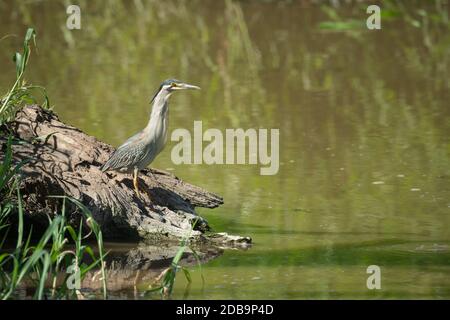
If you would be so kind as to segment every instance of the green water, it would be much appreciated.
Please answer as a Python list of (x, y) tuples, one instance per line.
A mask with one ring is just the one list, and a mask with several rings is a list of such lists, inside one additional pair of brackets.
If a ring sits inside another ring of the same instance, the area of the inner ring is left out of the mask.
[[(11, 56), (19, 48), (27, 26), (34, 26), (37, 31), (38, 50), (33, 51), (27, 76), (29, 81), (46, 87), (54, 109), (64, 121), (116, 146), (145, 126), (150, 109), (149, 100), (162, 80), (173, 77), (201, 86), (203, 91), (176, 93), (170, 100), (170, 129), (185, 128), (192, 131), (194, 119), (203, 121), (203, 128), (280, 128), (280, 169), (276, 176), (260, 176), (260, 165), (173, 165), (170, 156), (172, 141), (152, 165), (223, 196), (226, 204), (214, 210), (198, 209), (216, 230), (253, 237), (254, 246), (246, 251), (228, 250), (221, 256), (203, 265), (204, 286), (198, 268), (192, 267), (193, 282), (188, 291), (182, 274), (177, 279), (174, 298), (281, 298), (292, 299), (315, 298), (450, 298), (450, 109), (449, 105), (450, 35), (448, 2), (383, 2), (382, 7), (382, 30), (370, 31), (365, 28), (367, 3), (334, 7), (306, 2), (252, 1), (128, 1), (79, 1), (82, 15), (82, 30), (67, 31), (64, 1), (1, 1), (0, 6), (0, 36), (15, 34), (0, 41), (0, 89), (5, 92), (15, 77)], [(381, 290), (368, 290), (366, 267), (377, 264), (381, 269)], [(116, 295), (122, 297), (135, 297), (131, 288)]]

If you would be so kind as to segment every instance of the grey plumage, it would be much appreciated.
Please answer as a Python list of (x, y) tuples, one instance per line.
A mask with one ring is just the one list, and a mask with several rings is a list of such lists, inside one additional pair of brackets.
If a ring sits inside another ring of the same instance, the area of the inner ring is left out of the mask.
[(142, 138), (138, 138), (142, 135), (142, 131), (130, 138), (115, 151), (107, 162), (103, 165), (101, 169), (102, 171), (117, 170), (123, 170), (128, 172), (134, 169), (135, 166), (142, 170), (143, 166), (141, 164), (145, 158), (146, 154), (144, 150), (149, 153), (154, 153), (151, 146), (145, 146), (146, 142), (142, 141)]
[(111, 170), (118, 170), (126, 172), (134, 172), (134, 177), (135, 187), (137, 190), (137, 177), (138, 171), (148, 166), (162, 150), (166, 144), (168, 128), (168, 100), (171, 94), (176, 90), (191, 89), (200, 89), (199, 87), (187, 84), (175, 79), (170, 79), (163, 82), (151, 101), (153, 105), (152, 110), (148, 124), (143, 130), (131, 137), (114, 152), (110, 158), (101, 168), (103, 172)]

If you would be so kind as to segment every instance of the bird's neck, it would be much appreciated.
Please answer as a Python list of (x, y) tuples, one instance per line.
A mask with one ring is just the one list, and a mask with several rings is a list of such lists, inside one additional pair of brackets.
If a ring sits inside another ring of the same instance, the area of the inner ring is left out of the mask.
[(152, 131), (152, 128), (154, 128), (158, 126), (163, 122), (167, 120), (168, 110), (168, 100), (171, 94), (172, 93), (166, 93), (164, 94), (159, 94), (154, 98), (150, 118), (148, 124), (146, 128), (147, 130)]

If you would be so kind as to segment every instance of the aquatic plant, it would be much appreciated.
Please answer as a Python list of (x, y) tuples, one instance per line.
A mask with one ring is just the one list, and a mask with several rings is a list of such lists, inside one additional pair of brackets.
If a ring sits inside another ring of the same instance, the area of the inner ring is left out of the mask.
[(16, 68), (16, 79), (13, 85), (10, 89), (0, 100), (0, 125), (12, 119), (18, 109), (25, 103), (32, 103), (37, 101), (33, 92), (38, 90), (44, 98), (42, 106), (47, 108), (50, 104), (45, 88), (41, 86), (33, 85), (27, 85), (24, 79), (25, 70), (29, 60), (31, 52), (31, 43), (35, 43), (36, 33), (33, 28), (28, 28), (24, 40), (22, 53), (16, 52), (13, 57)]
[(188, 230), (184, 238), (181, 240), (179, 249), (172, 260), (171, 265), (167, 268), (156, 278), (154, 282), (145, 293), (147, 296), (154, 292), (159, 292), (163, 298), (169, 298), (172, 294), (176, 278), (177, 273), (181, 270), (184, 274), (188, 283), (187, 291), (191, 283), (192, 279), (189, 269), (181, 265), (180, 264), (180, 260), (188, 247), (196, 259), (201, 274), (202, 280), (204, 283), (203, 273), (202, 273), (200, 257), (199, 256), (193, 247), (191, 247), (189, 242), (193, 230), (198, 221), (198, 217), (192, 225), (190, 230)]
[[(77, 284), (80, 284), (87, 272), (98, 266), (100, 267), (104, 299), (107, 293), (102, 232), (89, 211), (78, 200), (63, 196), (59, 196), (62, 200), (61, 212), (48, 220), (48, 226), (37, 241), (33, 239), (32, 229), (26, 234), (24, 223), (25, 214), (20, 193), (20, 169), (28, 160), (14, 163), (13, 154), (13, 145), (20, 142), (9, 134), (4, 149), (3, 161), (0, 166), (0, 299), (9, 299), (18, 297), (20, 288), (28, 285), (36, 289), (33, 298), (39, 299), (48, 298), (77, 298), (83, 295), (79, 287), (68, 286), (70, 274), (65, 274), (63, 284), (57, 287), (57, 279), (61, 276), (61, 272), (71, 268), (77, 277)], [(29, 28), (26, 33), (22, 53), (15, 53), (14, 60), (16, 67), (16, 80), (11, 88), (2, 98), (0, 106), (0, 122), (3, 126), (2, 131), (7, 132), (7, 121), (11, 120), (16, 110), (26, 103), (34, 102), (33, 89), (40, 89), (45, 99), (44, 105), (49, 106), (49, 100), (43, 87), (25, 85), (24, 75), (31, 51), (31, 41), (35, 40), (36, 34), (33, 28)], [(81, 211), (82, 215), (79, 230), (75, 231), (66, 218), (66, 201), (72, 201)], [(5, 248), (12, 226), (17, 225), (15, 244), (12, 248)], [(98, 257), (94, 252), (91, 246), (84, 244), (85, 240), (93, 234), (96, 240), (99, 252)], [(90, 230), (87, 235), (83, 235), (83, 218)], [(85, 263), (85, 255), (90, 257), (93, 262)], [(75, 244), (74, 248), (69, 248), (70, 240)], [(50, 287), (47, 281), (51, 281)]]
[[(77, 233), (68, 223), (65, 212), (65, 203), (67, 199), (79, 205), (74, 199), (63, 197), (61, 213), (53, 218), (49, 218), (49, 225), (36, 244), (32, 244), (32, 230), (28, 235), (25, 241), (24, 221), (24, 212), (19, 188), (17, 188), (17, 210), (18, 218), (17, 241), (14, 249), (3, 248), (10, 225), (5, 223), (4, 218), (0, 223), (0, 229), (6, 229), (0, 248), (0, 299), (19, 298), (19, 290), (22, 286), (35, 288), (34, 299), (83, 298), (81, 287), (71, 286), (70, 278), (73, 273), (77, 277), (76, 284), (80, 284), (87, 273), (95, 267), (99, 266), (102, 274), (103, 292), (103, 297), (106, 298), (106, 275), (104, 269), (104, 258), (102, 236), (97, 224), (92, 218), (91, 214), (81, 207), (84, 217), (89, 223), (91, 231), (95, 236), (99, 250), (99, 257), (95, 255), (92, 247), (81, 243), (91, 234), (83, 235), (81, 223)], [(85, 255), (89, 255), (92, 260), (89, 264), (85, 263)], [(75, 243), (75, 248), (71, 249), (69, 245), (69, 238)], [(56, 280), (64, 274), (62, 283), (58, 286)], [(62, 273), (68, 271), (72, 269), (72, 273)]]

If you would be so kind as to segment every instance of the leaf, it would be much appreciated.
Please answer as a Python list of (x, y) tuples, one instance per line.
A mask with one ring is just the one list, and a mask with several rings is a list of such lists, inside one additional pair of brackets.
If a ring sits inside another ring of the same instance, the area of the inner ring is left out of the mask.
[(184, 267), (182, 267), (182, 269), (188, 282), (191, 283), (192, 281), (192, 279), (190, 273), (188, 269)]
[(23, 60), (23, 55), (18, 52), (16, 52), (13, 57), (13, 61), (15, 62), (16, 68), (16, 74), (17, 78), (19, 78), (21, 74), (22, 70)]
[(43, 265), (42, 272), (40, 276), (38, 289), (37, 292), (37, 296), (40, 301), (42, 299), (45, 286), (45, 282), (47, 278), (48, 274), (48, 271), (50, 267), (50, 262), (51, 262), (49, 253), (47, 251), (43, 251), (42, 254), (43, 261)]

